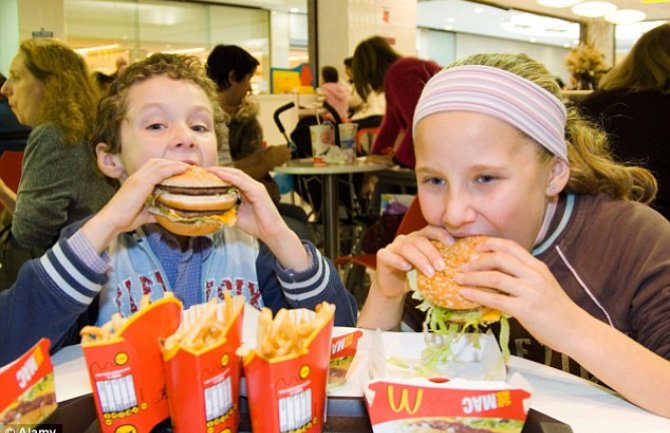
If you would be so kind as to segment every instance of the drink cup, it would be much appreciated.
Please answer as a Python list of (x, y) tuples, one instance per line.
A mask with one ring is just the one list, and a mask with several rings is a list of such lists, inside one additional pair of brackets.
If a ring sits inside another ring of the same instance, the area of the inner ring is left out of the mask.
[(340, 144), (342, 149), (344, 150), (348, 157), (347, 162), (352, 164), (355, 160), (356, 154), (356, 136), (358, 125), (357, 123), (344, 123), (338, 125), (339, 130)]
[(322, 123), (324, 124), (310, 126), (310, 135), (312, 148), (313, 160), (314, 164), (325, 164), (324, 158), (330, 146), (334, 144), (334, 128), (332, 124), (328, 123)]

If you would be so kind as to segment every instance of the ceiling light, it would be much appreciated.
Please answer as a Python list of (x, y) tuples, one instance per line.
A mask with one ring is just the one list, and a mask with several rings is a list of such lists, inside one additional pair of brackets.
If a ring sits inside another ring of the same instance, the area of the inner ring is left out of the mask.
[(600, 17), (612, 12), (614, 12), (617, 8), (617, 6), (611, 3), (603, 1), (588, 1), (581, 3), (577, 4), (572, 7), (572, 12), (579, 16), (592, 17)]
[(582, 0), (537, 0), (537, 3), (543, 6), (554, 8), (564, 8), (572, 6), (581, 1)]
[(297, 7), (293, 7), (289, 9), (289, 12), (292, 13), (299, 13), (300, 9)]
[(475, 13), (479, 14), (483, 13), (484, 9), (481, 7), (476, 7), (474, 10)]
[(629, 24), (638, 22), (642, 21), (646, 18), (646, 14), (642, 11), (629, 9), (623, 9), (619, 10), (615, 10), (615, 11), (605, 15), (605, 20), (611, 23), (618, 24)]
[(85, 55), (92, 52), (106, 51), (118, 49), (122, 46), (118, 44), (111, 44), (109, 45), (103, 45), (85, 48), (80, 48), (73, 50), (76, 52), (81, 55)]
[(447, 23), (454, 23), (456, 19), (454, 17), (450, 17), (446, 19)]

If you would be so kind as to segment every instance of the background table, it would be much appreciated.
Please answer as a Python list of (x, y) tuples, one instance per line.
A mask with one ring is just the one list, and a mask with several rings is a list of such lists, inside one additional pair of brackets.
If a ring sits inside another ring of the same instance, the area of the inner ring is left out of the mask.
[(329, 258), (333, 259), (339, 255), (339, 221), (338, 217), (339, 203), (339, 191), (337, 187), (337, 176), (343, 174), (359, 173), (380, 171), (388, 168), (389, 164), (365, 162), (365, 157), (360, 157), (352, 164), (337, 164), (315, 165), (310, 158), (299, 159), (290, 161), (283, 165), (274, 168), (274, 172), (296, 175), (315, 175), (320, 177), (322, 181), (322, 202), (323, 210), (322, 214), (324, 230), (324, 252)]

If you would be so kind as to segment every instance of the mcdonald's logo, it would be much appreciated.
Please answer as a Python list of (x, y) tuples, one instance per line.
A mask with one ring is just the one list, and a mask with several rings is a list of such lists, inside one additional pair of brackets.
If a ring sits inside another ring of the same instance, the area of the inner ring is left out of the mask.
[(396, 406), (395, 398), (394, 385), (387, 385), (387, 396), (391, 410), (395, 413), (405, 410), (409, 414), (414, 414), (417, 412), (421, 405), (423, 394), (423, 389), (418, 389), (415, 396), (414, 403), (412, 408), (410, 408), (409, 395), (409, 390), (406, 388), (402, 388), (400, 396), (400, 402)]

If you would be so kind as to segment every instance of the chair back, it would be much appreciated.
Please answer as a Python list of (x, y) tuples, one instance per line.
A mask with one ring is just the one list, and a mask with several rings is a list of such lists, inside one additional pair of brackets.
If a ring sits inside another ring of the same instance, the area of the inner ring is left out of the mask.
[(396, 232), (396, 236), (410, 233), (418, 230), (424, 227), (429, 223), (425, 220), (421, 211), (420, 204), (418, 197), (415, 197), (410, 204), (400, 223)]
[(21, 176), (23, 153), (23, 151), (19, 151), (5, 150), (0, 156), (0, 176), (7, 186), (16, 192), (18, 188), (19, 181)]

